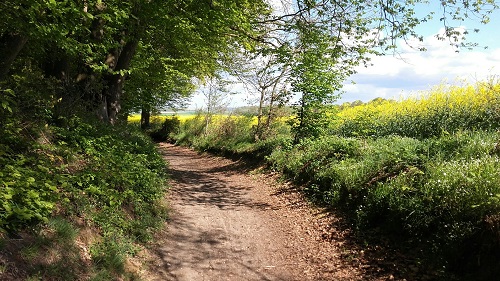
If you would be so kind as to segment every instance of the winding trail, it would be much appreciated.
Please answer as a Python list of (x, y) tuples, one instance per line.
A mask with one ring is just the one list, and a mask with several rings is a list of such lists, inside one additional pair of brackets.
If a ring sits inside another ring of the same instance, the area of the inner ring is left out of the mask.
[(168, 197), (170, 216), (166, 229), (156, 240), (149, 253), (151, 260), (145, 280), (288, 280), (394, 280), (391, 270), (381, 270), (364, 257), (364, 251), (349, 241), (349, 231), (340, 220), (323, 210), (309, 206), (299, 193), (264, 174), (254, 173), (242, 162), (206, 155), (201, 155), (189, 149), (168, 144), (161, 144), (161, 150), (168, 162), (171, 179), (171, 189)]

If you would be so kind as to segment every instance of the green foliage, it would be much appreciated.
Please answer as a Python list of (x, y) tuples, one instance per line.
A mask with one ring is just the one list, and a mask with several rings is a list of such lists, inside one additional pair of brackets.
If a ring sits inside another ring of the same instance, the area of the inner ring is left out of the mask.
[(0, 110), (0, 165), (2, 169), (0, 173), (0, 230), (7, 230), (12, 231), (27, 224), (32, 225), (42, 221), (47, 222), (48, 218), (59, 199), (59, 186), (62, 180), (59, 167), (56, 165), (59, 155), (43, 144), (49, 132), (44, 126), (46, 121), (50, 119), (52, 103), (48, 97), (54, 93), (50, 81), (46, 81), (40, 73), (25, 69), (26, 75), (22, 76), (13, 76), (10, 81), (12, 88), (7, 89), (3, 88), (4, 84), (0, 84), (0, 101), (1, 105)]
[(172, 136), (179, 133), (180, 127), (180, 121), (178, 117), (176, 116), (172, 116), (174, 117), (167, 117), (160, 128), (151, 132), (151, 137), (156, 141), (170, 141), (172, 140)]
[[(202, 79), (213, 74), (225, 64), (234, 53), (255, 45), (262, 27), (257, 19), (270, 14), (269, 6), (265, 1), (225, 0), (215, 3), (188, 1), (143, 1), (91, 0), (82, 2), (42, 0), (15, 0), (0, 6), (0, 13), (7, 15), (0, 20), (0, 81), (10, 75), (21, 75), (24, 67), (39, 68), (45, 76), (54, 78), (55, 84), (64, 89), (58, 93), (65, 104), (81, 107), (92, 113), (100, 110), (102, 119), (115, 123), (116, 119), (115, 113), (123, 115), (142, 107), (157, 108), (184, 98), (194, 92), (196, 78)], [(113, 105), (103, 106), (105, 97), (111, 103), (110, 99), (114, 99)], [(122, 89), (133, 94), (124, 95)]]
[(0, 83), (0, 156), (7, 154), (11, 155), (24, 152), (29, 149), (34, 139), (37, 139), (40, 132), (45, 124), (52, 116), (52, 111), (56, 102), (53, 98), (57, 90), (51, 79), (47, 79), (38, 71), (27, 66), (22, 69), (21, 74), (12, 76), (6, 81)]
[[(485, 222), (490, 217), (494, 216), (500, 212), (500, 189), (499, 158), (496, 146), (498, 136), (496, 132), (464, 132), (423, 140), (396, 136), (390, 136), (373, 139), (349, 138), (334, 136), (304, 141), (290, 149), (276, 149), (268, 159), (275, 169), (284, 172), (297, 181), (306, 183), (305, 192), (318, 202), (334, 207), (342, 209), (352, 216), (359, 230), (369, 227), (382, 227), (391, 232), (405, 235), (426, 243), (430, 241), (431, 246), (448, 253), (455, 254), (459, 251), (449, 251), (464, 243), (479, 243), (478, 233), (487, 233), (490, 244), (500, 238)], [(479, 247), (471, 252), (488, 260), (492, 257), (489, 250)], [(450, 261), (457, 259), (453, 256), (447, 256)]]
[(179, 133), (173, 137), (178, 144), (190, 146), (195, 142), (195, 140), (203, 134), (206, 123), (205, 119), (201, 113), (199, 113), (193, 118), (188, 119), (181, 123)]
[[(114, 232), (118, 229), (126, 232), (130, 236), (142, 241), (148, 239), (152, 230), (159, 226), (159, 221), (152, 219), (161, 212), (158, 202), (162, 197), (165, 191), (165, 163), (150, 140), (136, 128), (130, 127), (106, 127), (100, 128), (73, 120), (74, 126), (59, 132), (59, 140), (77, 147), (83, 153), (82, 158), (88, 161), (76, 174), (69, 176), (68, 183), (70, 194), (69, 201), (84, 202), (98, 226), (105, 232)], [(128, 213), (123, 213), (125, 208)]]
[[(0, 173), (0, 228), (12, 233), (27, 228), (35, 228), (41, 224), (47, 223), (57, 237), (57, 242), (46, 246), (58, 251), (59, 243), (73, 244), (76, 236), (75, 228), (64, 219), (52, 218), (55, 213), (69, 218), (82, 217), (86, 224), (98, 229), (102, 238), (91, 250), (93, 261), (99, 270), (110, 272), (113, 278), (123, 273), (123, 263), (126, 257), (134, 253), (132, 245), (136, 243), (143, 243), (152, 239), (153, 231), (161, 227), (166, 215), (166, 208), (161, 204), (166, 188), (166, 164), (151, 140), (136, 127), (128, 126), (118, 126), (110, 127), (98, 122), (86, 121), (80, 118), (74, 117), (64, 121), (65, 127), (47, 126), (36, 142), (30, 143), (27, 151), (8, 154), (0, 158), (0, 164), (5, 168)], [(43, 276), (57, 276), (62, 269), (56, 264), (40, 266), (47, 273)], [(73, 270), (80, 270), (78, 266), (70, 265), (68, 277)], [(33, 258), (39, 257), (37, 253), (26, 249), (28, 254), (33, 252)], [(50, 273), (51, 265), (55, 271)]]
[[(297, 118), (296, 122), (292, 123), (292, 130), (294, 134), (295, 142), (308, 137), (317, 137), (323, 134), (323, 129), (327, 127), (328, 123), (326, 116), (328, 107), (339, 95), (337, 91), (342, 87), (341, 85), (345, 78), (351, 74), (351, 68), (358, 61), (346, 59), (342, 64), (340, 61), (346, 55), (346, 51), (339, 47), (338, 36), (330, 34), (330, 30), (304, 22), (299, 21), (297, 25), (299, 41), (297, 63), (292, 66), (292, 75), (295, 79), (292, 83), (293, 91), (302, 94), (297, 109)], [(352, 56), (361, 55), (364, 52), (360, 50), (360, 53)]]
[[(118, 234), (111, 234), (104, 237), (104, 241), (94, 244), (90, 251), (93, 261), (97, 266), (97, 268), (104, 271), (116, 276), (116, 275), (123, 274), (125, 270), (124, 265), (127, 256), (133, 254), (134, 248), (127, 239), (122, 236)], [(104, 274), (102, 272), (98, 274)]]
[(34, 155), (29, 158), (18, 155), (17, 157), (0, 161), (4, 168), (0, 173), (0, 184), (1, 182), (0, 196), (2, 203), (0, 207), (0, 229), (14, 230), (27, 224), (32, 225), (42, 221), (47, 222), (49, 216), (52, 212), (56, 203), (60, 198), (57, 178), (47, 166), (51, 164), (47, 159), (40, 159)]
[(253, 136), (252, 125), (253, 117), (235, 116), (221, 117), (219, 118), (211, 118), (214, 120), (205, 132), (202, 137), (199, 138), (192, 144), (196, 147), (202, 150), (211, 151), (219, 151), (224, 153), (229, 152), (243, 152), (249, 143), (253, 143)]
[(409, 166), (418, 165), (419, 159), (415, 154), (419, 147), (412, 139), (399, 138), (395, 137), (384, 140), (379, 140), (375, 143), (371, 140), (361, 141), (353, 138), (329, 137), (323, 137), (316, 140), (309, 139), (302, 142), (290, 151), (276, 150), (268, 159), (276, 169), (281, 170), (292, 176), (297, 180), (308, 183), (311, 187), (307, 189), (311, 195), (320, 201), (333, 205), (342, 204), (349, 205), (358, 204), (365, 194), (365, 189), (380, 180), (385, 180)]
[(256, 132), (256, 118), (250, 115), (230, 116), (212, 116), (211, 121), (207, 128), (207, 117), (200, 114), (195, 117), (186, 120), (181, 123), (180, 130), (178, 134), (173, 137), (178, 144), (191, 146), (199, 150), (231, 155), (248, 156), (254, 159), (264, 160), (275, 148), (289, 148), (292, 144), (292, 140), (290, 132), (290, 127), (283, 121), (279, 121), (271, 123), (266, 138), (256, 141), (254, 135)]

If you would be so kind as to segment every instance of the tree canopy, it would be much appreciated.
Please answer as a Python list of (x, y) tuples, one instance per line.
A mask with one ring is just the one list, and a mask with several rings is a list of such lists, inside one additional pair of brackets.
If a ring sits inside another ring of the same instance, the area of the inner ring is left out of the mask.
[[(268, 13), (268, 6), (262, 1), (164, 1), (142, 0), (116, 1), (111, 0), (69, 1), (41, 0), (35, 1), (20, 0), (1, 4), (1, 10), (6, 16), (0, 22), (1, 37), (0, 80), (7, 80), (7, 73), (14, 75), (28, 65), (39, 70), (43, 76), (56, 78), (66, 89), (59, 92), (60, 104), (78, 99), (84, 110), (94, 112), (103, 120), (114, 124), (127, 114), (120, 109), (134, 109), (142, 103), (154, 105), (165, 102), (180, 95), (187, 95), (193, 90), (191, 78), (201, 78), (212, 75), (222, 65), (221, 58), (243, 47), (250, 47), (253, 43), (250, 38), (258, 31), (257, 19)], [(74, 90), (68, 92), (68, 86)]]
[(450, 23), (474, 16), (483, 24), (489, 21), (488, 15), (498, 6), (495, 1), (470, 0), (457, 2), (453, 0), (441, 1), (442, 10), (421, 16), (416, 14), (415, 5), (425, 5), (425, 0), (354, 1), (342, 0), (305, 0), (283, 1), (219, 0), (215, 1), (101, 0), (71, 1), (51, 0), (15, 0), (0, 3), (3, 16), (0, 22), (0, 79), (3, 91), (9, 90), (10, 96), (2, 95), (4, 107), (13, 100), (22, 101), (27, 94), (20, 84), (37, 77), (53, 86), (44, 98), (54, 107), (53, 113), (62, 112), (69, 108), (96, 115), (102, 120), (113, 124), (125, 119), (129, 112), (154, 108), (190, 95), (195, 88), (195, 82), (213, 76), (218, 72), (234, 68), (233, 58), (239, 53), (246, 52), (274, 63), (265, 67), (269, 70), (288, 69), (286, 77), (280, 76), (281, 86), (274, 89), (289, 89), (287, 95), (299, 95), (297, 135), (317, 134), (317, 128), (306, 128), (322, 115), (321, 108), (337, 97), (343, 81), (353, 73), (356, 65), (368, 62), (368, 54), (385, 52), (395, 48), (395, 38), (422, 38), (415, 31), (415, 26), (438, 15), (446, 28), (446, 35), (452, 44), (466, 44), (458, 38), (467, 34), (457, 32)]

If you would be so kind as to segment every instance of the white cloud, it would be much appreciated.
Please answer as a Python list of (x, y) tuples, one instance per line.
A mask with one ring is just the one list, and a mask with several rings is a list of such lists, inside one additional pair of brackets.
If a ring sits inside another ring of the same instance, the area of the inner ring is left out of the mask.
[(477, 49), (472, 51), (466, 50), (461, 50), (457, 53), (455, 48), (451, 46), (448, 41), (440, 41), (434, 36), (428, 36), (421, 44), (428, 49), (424, 52), (418, 51), (407, 46), (404, 42), (400, 42), (400, 56), (383, 56), (371, 58), (373, 65), (367, 68), (358, 67), (358, 73), (350, 78), (358, 84), (352, 85), (345, 85), (345, 93), (340, 102), (358, 100), (367, 101), (377, 97), (396, 98), (430, 88), (435, 85), (443, 82), (452, 83), (465, 80), (469, 82), (486, 79), (492, 76), (500, 74), (500, 49), (483, 50)]
[[(344, 87), (345, 92), (339, 102), (359, 100), (368, 101), (378, 97), (398, 99), (420, 91), (427, 90), (438, 84), (445, 82), (452, 83), (465, 80), (472, 82), (483, 80), (495, 75), (500, 75), (500, 48), (490, 49), (461, 50), (457, 53), (455, 48), (449, 45), (449, 41), (440, 41), (433, 35), (425, 38), (422, 44), (428, 51), (422, 52), (408, 47), (404, 42), (400, 42), (399, 56), (380, 56), (371, 58), (373, 65), (367, 68), (360, 66), (357, 73), (348, 80), (353, 80), (356, 84), (346, 83)], [(252, 103), (242, 86), (231, 90), (241, 93), (232, 96), (232, 106), (244, 106)], [(204, 106), (203, 96), (199, 94), (192, 99), (191, 108), (199, 108)]]

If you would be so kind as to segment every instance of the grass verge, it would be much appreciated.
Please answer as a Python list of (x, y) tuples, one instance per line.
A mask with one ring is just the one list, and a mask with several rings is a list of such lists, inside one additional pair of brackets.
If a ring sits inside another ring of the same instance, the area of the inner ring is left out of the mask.
[(0, 182), (4, 184), (0, 194), (3, 198), (0, 224), (1, 230), (0, 280), (137, 280), (140, 276), (127, 268), (125, 261), (139, 252), (143, 244), (151, 240), (154, 232), (162, 226), (167, 214), (162, 200), (166, 191), (166, 165), (151, 139), (132, 126), (108, 126), (74, 117), (63, 121), (64, 126), (47, 126), (37, 140), (29, 144), (26, 150), (11, 151), (1, 160), (10, 173), (0, 173)]

